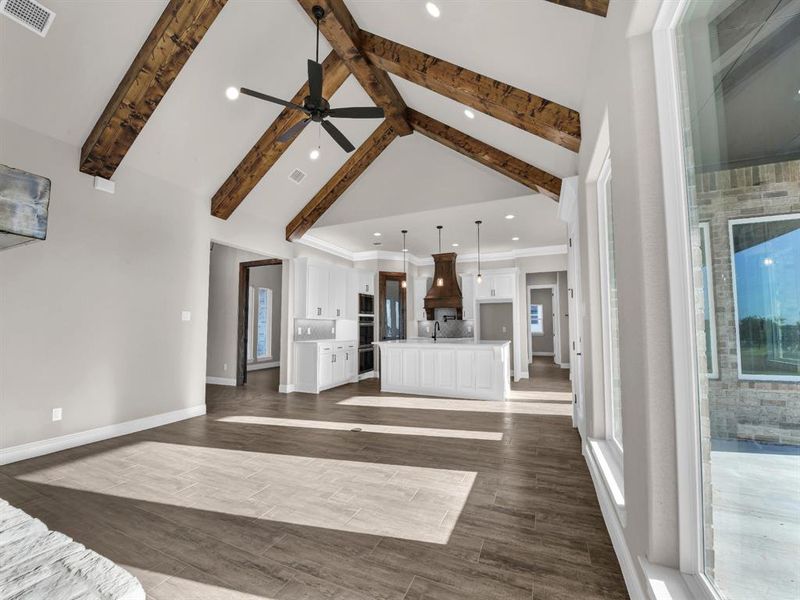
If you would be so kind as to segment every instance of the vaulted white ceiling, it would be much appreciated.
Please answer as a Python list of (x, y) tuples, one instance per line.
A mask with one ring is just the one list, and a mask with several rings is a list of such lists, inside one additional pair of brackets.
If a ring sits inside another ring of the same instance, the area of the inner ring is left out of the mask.
[[(119, 168), (133, 168), (181, 185), (209, 199), (279, 112), (279, 107), (245, 97), (231, 103), (223, 93), (228, 86), (244, 86), (289, 99), (305, 81), (305, 60), (313, 55), (314, 28), (296, 0), (230, 0), (182, 71)], [(346, 0), (360, 27), (574, 108), (581, 109), (593, 30), (604, 22), (598, 17), (540, 0), (438, 0), (443, 15), (437, 20), (428, 15), (421, 0)], [(115, 0), (41, 0), (58, 15), (46, 38), (41, 38), (6, 19), (0, 19), (0, 117), (75, 145), (81, 145), (168, 1)], [(313, 233), (322, 236), (328, 227), (444, 207), (456, 207), (524, 195), (528, 189), (417, 134), (396, 140), (337, 202)], [(285, 225), (345, 161), (347, 156), (315, 127), (308, 127), (236, 211), (261, 216)], [(413, 84), (393, 79), (408, 105), (562, 178), (576, 173), (576, 154), (478, 112), (474, 121), (464, 117), (462, 105)], [(352, 76), (331, 99), (332, 106), (371, 105), (371, 101)], [(357, 147), (379, 125), (377, 121), (338, 120), (338, 125)], [(308, 173), (299, 186), (287, 178), (295, 167)], [(551, 200), (537, 195), (530, 201), (545, 204), (555, 218)], [(307, 153), (320, 142), (321, 158), (312, 162)], [(323, 38), (321, 54), (330, 52)]]

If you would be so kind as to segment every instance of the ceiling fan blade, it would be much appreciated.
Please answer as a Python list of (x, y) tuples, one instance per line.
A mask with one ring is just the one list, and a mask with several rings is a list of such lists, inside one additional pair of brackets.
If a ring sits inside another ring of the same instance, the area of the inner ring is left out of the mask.
[(280, 105), (307, 113), (309, 112), (303, 107), (287, 101), (242, 87), (239, 91), (243, 94)]
[(337, 118), (354, 118), (359, 119), (378, 118), (382, 118), (385, 116), (384, 109), (379, 107), (349, 107), (347, 108), (342, 108), (332, 109), (328, 111), (327, 116)]
[(322, 126), (341, 147), (348, 153), (354, 151), (355, 148), (339, 129), (335, 127), (332, 123), (327, 120), (322, 120)]
[(278, 137), (278, 141), (284, 143), (292, 140), (307, 126), (311, 119), (306, 119), (297, 123), (291, 127)]
[(316, 106), (320, 106), (322, 100), (323, 80), (323, 74), (322, 65), (319, 63), (309, 59), (308, 62), (308, 73), (309, 93), (312, 105)]

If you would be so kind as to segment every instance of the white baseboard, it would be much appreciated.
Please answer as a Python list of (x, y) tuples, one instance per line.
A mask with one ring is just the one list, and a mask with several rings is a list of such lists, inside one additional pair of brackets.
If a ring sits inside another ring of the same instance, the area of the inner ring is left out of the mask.
[(358, 379), (359, 381), (367, 379), (375, 378), (379, 377), (378, 376), (376, 371), (370, 371), (358, 375)]
[(554, 356), (554, 352), (534, 352), (533, 351), (532, 356), (543, 356), (552, 357)]
[(279, 393), (287, 394), (289, 393), (293, 393), (295, 390), (295, 385), (293, 384), (280, 384), (279, 387)]
[(619, 562), (629, 595), (632, 600), (644, 600), (649, 597), (644, 593), (641, 581), (638, 575), (636, 564), (625, 539), (623, 526), (617, 512), (616, 506), (608, 491), (592, 452), (584, 440), (582, 452), (588, 465), (603, 517), (611, 539), (612, 544)]
[(7, 464), (31, 458), (136, 432), (199, 416), (206, 414), (206, 405), (202, 404), (178, 410), (70, 434), (0, 449), (0, 465)]
[(209, 377), (206, 377), (206, 383), (209, 384), (231, 386), (236, 386), (236, 379), (234, 378)]
[(563, 369), (570, 369), (570, 363), (560, 363), (560, 367)]
[(270, 362), (254, 363), (248, 364), (247, 368), (248, 372), (279, 367), (281, 362), (275, 360), (274, 362)]

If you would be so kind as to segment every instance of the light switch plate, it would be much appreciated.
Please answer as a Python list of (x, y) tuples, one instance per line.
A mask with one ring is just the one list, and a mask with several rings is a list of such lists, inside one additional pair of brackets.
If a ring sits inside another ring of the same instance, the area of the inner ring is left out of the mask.
[(56, 408), (52, 409), (52, 421), (54, 422), (62, 420), (62, 408)]
[(182, 321), (190, 321), (191, 319), (191, 312), (189, 311), (182, 311), (181, 316)]

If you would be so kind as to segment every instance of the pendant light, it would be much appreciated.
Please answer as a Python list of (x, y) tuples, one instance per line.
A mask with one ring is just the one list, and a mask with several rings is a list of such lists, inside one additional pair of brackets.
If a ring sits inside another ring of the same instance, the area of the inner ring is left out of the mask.
[(401, 284), (402, 289), (407, 287), (407, 261), (406, 257), (407, 255), (406, 240), (406, 236), (408, 231), (404, 229), (401, 232), (403, 236), (403, 263), (404, 261), (403, 270), (404, 275)]
[(480, 226), (483, 222), (479, 220), (475, 221), (477, 232), (477, 259), (478, 267), (477, 282), (479, 285), (482, 281), (481, 267), (480, 258)]
[[(439, 253), (440, 255), (442, 251), (441, 244), (441, 235), (443, 227), (444, 226), (438, 225), (440, 226), (437, 226), (438, 233), (439, 247)], [(443, 287), (444, 285), (444, 278), (441, 277), (437, 278), (436, 283), (437, 287)]]

